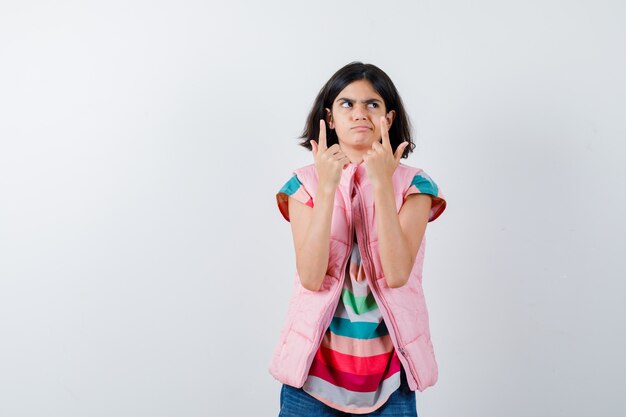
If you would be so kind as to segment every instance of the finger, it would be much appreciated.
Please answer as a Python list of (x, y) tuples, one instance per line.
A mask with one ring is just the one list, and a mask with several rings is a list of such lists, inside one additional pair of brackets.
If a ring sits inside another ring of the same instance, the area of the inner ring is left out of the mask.
[(388, 131), (388, 126), (386, 118), (382, 116), (380, 121), (381, 137), (381, 142), (383, 146), (387, 149), (391, 149), (391, 146)]
[(324, 152), (327, 148), (326, 127), (325, 123), (323, 119), (320, 119), (319, 145), (319, 149), (323, 150)]
[(350, 162), (349, 158), (345, 155), (343, 154), (333, 155), (333, 161), (337, 163), (342, 165), (344, 168), (347, 162), (348, 165)]
[(333, 155), (333, 157), (336, 161), (341, 162), (348, 161), (349, 163), (349, 159), (346, 154), (340, 153), (339, 154)]
[(394, 159), (399, 163), (406, 147), (410, 144), (406, 141), (402, 143), (397, 147), (394, 157)]
[(318, 145), (316, 141), (312, 140), (310, 142), (312, 149), (313, 155), (316, 156), (317, 156), (318, 149)]
[(327, 148), (327, 152), (328, 152), (332, 155), (336, 154), (340, 152), (341, 152), (341, 147), (337, 144), (333, 144), (331, 147)]

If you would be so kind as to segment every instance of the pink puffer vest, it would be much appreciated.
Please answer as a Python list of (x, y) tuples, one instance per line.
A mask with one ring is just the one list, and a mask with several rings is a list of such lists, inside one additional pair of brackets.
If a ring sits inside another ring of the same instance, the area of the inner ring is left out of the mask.
[[(368, 281), (406, 373), (410, 389), (422, 391), (437, 382), (438, 370), (430, 335), (428, 314), (422, 288), (422, 270), (426, 238), (423, 239), (408, 281), (404, 286), (393, 289), (387, 286), (380, 260), (378, 248), (373, 189), (367, 177), (364, 162), (358, 165), (350, 164), (343, 172), (336, 192), (331, 227), (329, 262), (325, 278), (319, 291), (310, 291), (303, 287), (296, 271), (292, 297), (289, 304), (287, 316), (271, 361), (270, 372), (278, 381), (299, 388), (303, 386), (315, 354), (329, 325), (338, 302), (349, 256), (354, 228)], [(392, 177), (397, 210), (402, 206), (405, 194), (411, 185), (414, 176), (423, 171), (400, 163)], [(318, 180), (315, 164), (311, 164), (294, 172), (304, 187), (315, 201)], [(434, 217), (443, 212), (442, 208)]]

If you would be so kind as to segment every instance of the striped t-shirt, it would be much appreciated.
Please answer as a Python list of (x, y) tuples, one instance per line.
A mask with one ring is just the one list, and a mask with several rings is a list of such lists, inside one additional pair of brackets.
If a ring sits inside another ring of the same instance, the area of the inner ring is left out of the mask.
[(313, 360), (308, 377), (303, 386), (304, 391), (333, 408), (350, 413), (368, 413), (382, 406), (393, 392), (400, 386), (401, 364), (397, 356), (385, 324), (365, 277), (356, 240), (353, 239), (352, 253), (348, 264), (341, 296), (331, 323)]

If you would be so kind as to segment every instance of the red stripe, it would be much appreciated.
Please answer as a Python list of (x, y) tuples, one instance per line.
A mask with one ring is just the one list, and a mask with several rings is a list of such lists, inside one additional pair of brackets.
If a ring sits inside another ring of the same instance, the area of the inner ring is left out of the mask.
[(363, 375), (382, 374), (387, 366), (393, 351), (386, 353), (371, 356), (363, 357), (341, 353), (325, 346), (321, 346), (316, 355), (316, 359), (322, 361), (330, 367), (342, 372), (358, 375)]
[(322, 361), (314, 360), (308, 375), (310, 375), (318, 377), (336, 386), (356, 392), (373, 392), (377, 390), (382, 381), (388, 378), (401, 370), (401, 365), (397, 357), (394, 353), (387, 368), (383, 373), (368, 375), (356, 375), (349, 373), (339, 371), (327, 365)]

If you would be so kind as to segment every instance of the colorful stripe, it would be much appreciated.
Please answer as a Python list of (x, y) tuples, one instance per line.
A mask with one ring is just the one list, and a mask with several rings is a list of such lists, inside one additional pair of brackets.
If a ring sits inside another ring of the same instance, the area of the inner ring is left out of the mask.
[(420, 173), (415, 175), (411, 183), (411, 186), (415, 187), (419, 193), (424, 193), (429, 194), (434, 196), (438, 196), (439, 194), (438, 186), (435, 183), (424, 171)]
[(388, 367), (382, 372), (374, 374), (364, 375), (359, 375), (337, 370), (319, 360), (313, 362), (309, 375), (316, 376), (333, 384), (351, 391), (360, 392), (372, 392), (376, 391), (383, 380), (400, 371), (401, 365), (396, 355), (393, 355)]
[(310, 207), (314, 206), (312, 197), (310, 195), (306, 190), (295, 174), (283, 185), (283, 187), (277, 192), (276, 198), (279, 209), (284, 218), (288, 221), (290, 221), (289, 217), (288, 202), (289, 196)]
[(419, 193), (429, 194), (433, 197), (428, 221), (430, 222), (439, 217), (446, 207), (446, 202), (439, 188), (429, 175), (422, 171), (414, 176), (410, 186), (405, 194), (405, 198), (412, 194)]
[(312, 396), (331, 407), (341, 410), (347, 413), (369, 413), (380, 407), (385, 401), (400, 385), (400, 374), (397, 373), (382, 382), (376, 391), (368, 392), (358, 392), (352, 391), (339, 387), (320, 378), (315, 376), (309, 376), (303, 388)]
[(334, 316), (337, 317), (347, 319), (352, 321), (356, 321), (374, 323), (380, 323), (380, 311), (376, 309), (364, 312), (360, 314), (355, 313), (352, 307), (340, 303)]
[(341, 353), (329, 348), (322, 346), (317, 353), (317, 360), (334, 369), (343, 372), (362, 376), (376, 374), (383, 374), (389, 362), (390, 357), (393, 352), (386, 352), (381, 354), (363, 357), (356, 356)]
[(377, 323), (365, 322), (352, 322), (351, 320), (338, 317), (333, 317), (333, 318), (330, 324), (330, 331), (337, 335), (349, 337), (357, 339), (369, 339), (381, 337), (389, 334), (384, 322)]
[(361, 340), (337, 335), (327, 332), (324, 337), (321, 346), (328, 347), (332, 347), (336, 352), (355, 355), (356, 356), (367, 356), (378, 355), (389, 352), (393, 350), (393, 345), (389, 335), (383, 336), (377, 339), (365, 339)]
[(343, 302), (345, 305), (350, 307), (357, 315), (365, 313), (373, 310), (377, 308), (375, 300), (372, 293), (370, 293), (366, 296), (355, 296), (348, 288), (344, 288), (342, 296)]

